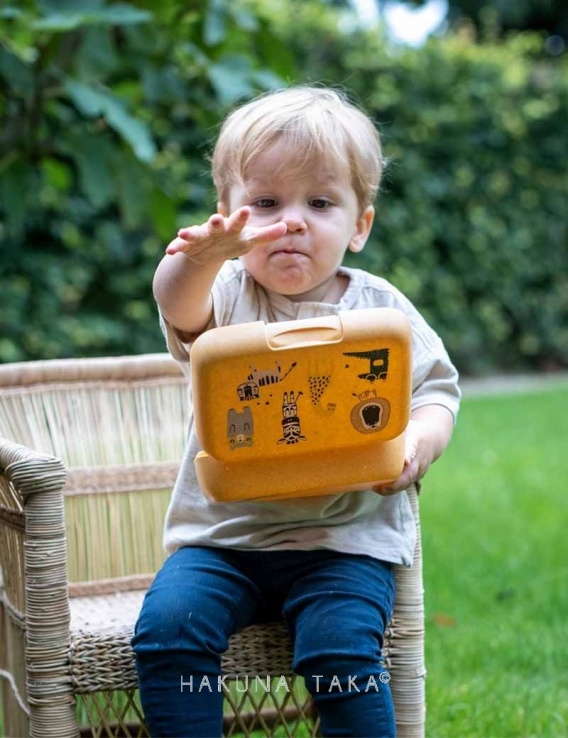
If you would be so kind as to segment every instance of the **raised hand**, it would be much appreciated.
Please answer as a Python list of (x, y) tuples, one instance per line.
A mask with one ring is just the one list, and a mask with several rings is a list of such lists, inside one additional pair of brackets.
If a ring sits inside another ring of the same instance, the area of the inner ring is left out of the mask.
[(203, 224), (180, 229), (177, 237), (166, 248), (166, 254), (184, 253), (194, 262), (199, 265), (222, 262), (243, 255), (258, 246), (273, 242), (282, 237), (288, 231), (285, 222), (278, 222), (270, 226), (258, 227), (246, 226), (250, 215), (250, 207), (241, 207), (227, 217), (217, 213), (213, 215)]

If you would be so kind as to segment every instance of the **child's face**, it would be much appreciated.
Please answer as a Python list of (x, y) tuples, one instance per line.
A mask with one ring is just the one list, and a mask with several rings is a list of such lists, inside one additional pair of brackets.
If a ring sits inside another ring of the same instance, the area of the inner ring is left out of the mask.
[(283, 143), (278, 143), (255, 159), (243, 184), (234, 186), (229, 193), (229, 203), (219, 203), (219, 211), (227, 214), (246, 204), (251, 210), (248, 226), (263, 226), (282, 221), (286, 223), (289, 232), (275, 243), (257, 247), (240, 259), (254, 279), (264, 287), (298, 301), (338, 302), (346, 287), (336, 274), (347, 249), (358, 253), (363, 247), (369, 234), (373, 219), (374, 210), (369, 206), (361, 215), (358, 201), (349, 179), (349, 173), (324, 162), (310, 175), (297, 176), (293, 160), (290, 167), (282, 166), (291, 156)]

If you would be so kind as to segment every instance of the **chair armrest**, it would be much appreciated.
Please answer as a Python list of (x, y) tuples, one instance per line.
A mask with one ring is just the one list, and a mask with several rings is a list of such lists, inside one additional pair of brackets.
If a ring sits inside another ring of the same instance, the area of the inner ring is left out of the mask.
[(70, 616), (68, 590), (66, 536), (64, 516), (63, 488), (66, 481), (66, 471), (62, 461), (50, 455), (34, 451), (0, 437), (0, 474), (23, 500), (25, 520), (24, 547), (25, 624), (26, 630), (26, 675), (27, 695), (30, 712), (30, 735), (41, 735), (41, 724), (49, 712), (58, 717), (63, 727), (60, 736), (76, 735), (76, 728), (70, 727), (74, 719), (68, 658)]
[[(35, 546), (51, 553), (52, 546), (60, 547), (61, 534), (54, 536), (52, 513), (60, 521), (63, 517), (63, 500), (62, 489), (65, 483), (66, 473), (63, 463), (55, 457), (35, 451), (0, 436), (0, 536), (2, 541), (0, 564), (4, 571), (4, 597), (8, 597), (13, 612), (17, 612), (20, 618), (25, 618), (27, 581), (26, 550), (29, 542), (32, 560)], [(45, 538), (49, 539), (47, 549), (40, 542)], [(47, 514), (52, 520), (46, 525), (43, 519)]]
[(40, 492), (59, 492), (63, 489), (66, 479), (66, 471), (62, 461), (55, 457), (35, 451), (4, 438), (0, 438), (0, 474), (4, 475), (10, 483), (14, 486), (15, 490), (25, 498), (29, 495)]

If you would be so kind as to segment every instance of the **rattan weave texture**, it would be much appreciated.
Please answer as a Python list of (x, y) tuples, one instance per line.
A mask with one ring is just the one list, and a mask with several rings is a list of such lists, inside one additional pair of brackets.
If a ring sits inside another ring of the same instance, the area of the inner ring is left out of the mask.
[[(69, 654), (74, 691), (84, 693), (126, 688), (135, 688), (137, 684), (133, 653), (130, 644), (135, 623), (143, 601), (145, 591), (133, 591), (93, 597), (77, 597), (70, 600), (71, 618), (70, 649)], [(231, 676), (282, 675), (289, 674), (292, 657), (291, 645), (282, 621), (249, 627), (234, 635), (222, 661), (223, 673)]]

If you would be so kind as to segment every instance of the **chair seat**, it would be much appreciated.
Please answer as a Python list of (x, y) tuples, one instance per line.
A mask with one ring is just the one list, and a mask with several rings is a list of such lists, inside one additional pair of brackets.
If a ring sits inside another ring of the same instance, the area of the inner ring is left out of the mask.
[(140, 611), (145, 591), (130, 591), (113, 594), (84, 597), (74, 597), (70, 599), (71, 623), (70, 658), (71, 672), (74, 690), (78, 693), (84, 693), (108, 690), (134, 688), (138, 686), (132, 649), (130, 643), (137, 618)]
[[(70, 664), (74, 692), (80, 693), (137, 688), (137, 680), (131, 640), (146, 590), (137, 590), (110, 594), (70, 598), (71, 619)], [(272, 622), (246, 628), (231, 637), (228, 651), (222, 656), (222, 670), (229, 678), (247, 675), (278, 676), (290, 674), (290, 664), (292, 660), (292, 648), (284, 622)]]

